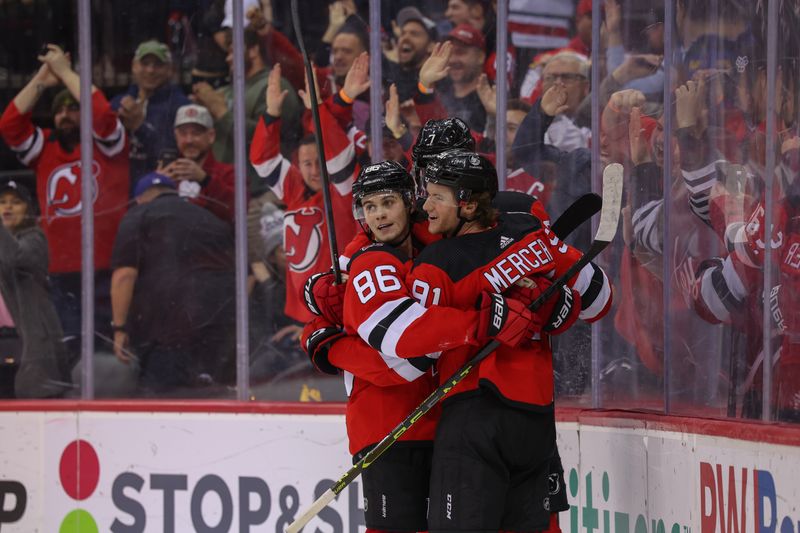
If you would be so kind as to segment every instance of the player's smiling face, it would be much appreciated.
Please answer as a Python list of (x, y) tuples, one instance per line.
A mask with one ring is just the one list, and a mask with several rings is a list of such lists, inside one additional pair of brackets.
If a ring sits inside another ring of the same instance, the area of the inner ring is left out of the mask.
[(434, 183), (425, 184), (428, 195), (423, 207), (428, 216), (429, 224), (429, 231), (434, 234), (448, 234), (452, 232), (457, 228), (459, 223), (458, 214), (458, 205), (453, 189), (446, 186)]
[(365, 197), (361, 203), (365, 219), (376, 241), (389, 243), (394, 242), (405, 234), (409, 223), (408, 210), (400, 193), (394, 192), (379, 192)]

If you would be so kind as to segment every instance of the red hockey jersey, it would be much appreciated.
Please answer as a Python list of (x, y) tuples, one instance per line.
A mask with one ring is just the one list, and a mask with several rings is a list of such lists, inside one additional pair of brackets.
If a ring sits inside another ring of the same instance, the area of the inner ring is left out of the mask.
[[(250, 159), (256, 170), (276, 195), (287, 207), (284, 217), (284, 245), (287, 261), (287, 289), (285, 313), (296, 320), (307, 322), (314, 318), (303, 303), (302, 290), (306, 280), (313, 274), (331, 269), (331, 261), (322, 192), (313, 193), (305, 184), (300, 171), (280, 154), (280, 120), (266, 115), (258, 121), (251, 146)], [(357, 226), (352, 216), (352, 181), (356, 171), (355, 148), (326, 106), (320, 106), (321, 125), (325, 134), (326, 165), (331, 179), (331, 194), (337, 243), (348, 243), (356, 232)]]
[[(479, 313), (473, 309), (461, 310), (445, 307), (424, 308), (412, 298), (405, 279), (411, 264), (397, 248), (381, 244), (371, 244), (355, 253), (351, 261), (344, 302), (344, 326), (351, 339), (364, 340), (370, 347), (370, 353), (357, 352), (353, 345), (334, 344), (329, 360), (336, 366), (345, 370), (349, 398), (347, 420), (351, 451), (355, 453), (370, 444), (376, 443), (418, 406), (436, 387), (436, 379), (430, 369), (441, 351), (465, 345), (477, 345), (476, 334)], [(429, 440), (433, 438), (438, 413), (438, 409), (430, 412), (403, 435), (402, 440)], [(397, 352), (397, 337), (381, 325), (390, 321), (407, 333), (406, 348), (423, 355), (411, 358), (400, 357)], [(431, 324), (448, 324), (442, 331), (432, 331)]]
[[(579, 251), (563, 243), (534, 217), (523, 214), (503, 214), (495, 226), (485, 231), (442, 240), (427, 247), (414, 261), (415, 266), (408, 281), (415, 296), (424, 306), (441, 305), (471, 310), (482, 291), (503, 292), (521, 277), (545, 276), (551, 279), (564, 273), (582, 255)], [(553, 378), (552, 355), (548, 339), (544, 338), (526, 348), (501, 347), (482, 362), (476, 372), (471, 373), (450, 394), (456, 394), (476, 389), (480, 384), (494, 390), (507, 401), (526, 408), (552, 409), (553, 395)], [(580, 294), (582, 307), (580, 319), (594, 321), (605, 315), (610, 307), (612, 292), (608, 278), (600, 268), (590, 263), (569, 283)], [(389, 331), (386, 336), (397, 336), (397, 353), (402, 356), (417, 356), (416, 345), (420, 342), (416, 337), (424, 333), (412, 333), (398, 320), (380, 325)], [(438, 360), (439, 374), (445, 380), (474, 355), (476, 349), (467, 346), (445, 351)], [(429, 328), (429, 334), (437, 334), (451, 327), (450, 322), (439, 322), (448, 326), (440, 328)]]
[[(78, 272), (81, 268), (81, 172), (79, 143), (71, 152), (66, 152), (52, 134), (52, 130), (39, 128), (31, 122), (31, 113), (21, 114), (13, 102), (8, 106), (0, 119), (0, 135), (17, 155), (21, 162), (33, 169), (36, 175), (37, 195), (42, 211), (41, 223), (48, 242), (51, 273)], [(92, 167), (94, 185), (95, 269), (109, 269), (112, 247), (119, 223), (126, 211), (129, 195), (129, 164), (127, 138), (123, 127), (101, 91), (95, 90), (92, 95), (94, 149)]]
[(547, 205), (555, 183), (549, 182), (545, 182), (537, 178), (526, 172), (522, 167), (508, 174), (506, 181), (507, 190), (520, 192), (537, 197), (542, 204)]

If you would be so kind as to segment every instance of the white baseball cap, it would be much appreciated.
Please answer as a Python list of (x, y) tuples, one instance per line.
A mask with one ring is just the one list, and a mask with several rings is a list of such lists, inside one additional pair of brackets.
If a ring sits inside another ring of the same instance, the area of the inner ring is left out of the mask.
[[(226, 28), (233, 28), (233, 13), (232, 0), (226, 0), (224, 7), (224, 18), (221, 24), (221, 27)], [(244, 0), (243, 5), (244, 27), (248, 26), (250, 22), (246, 15), (249, 10), (254, 7), (261, 7), (259, 0)]]
[(175, 117), (174, 128), (185, 124), (198, 124), (208, 129), (213, 128), (213, 120), (209, 111), (203, 106), (195, 104), (189, 104), (179, 107)]

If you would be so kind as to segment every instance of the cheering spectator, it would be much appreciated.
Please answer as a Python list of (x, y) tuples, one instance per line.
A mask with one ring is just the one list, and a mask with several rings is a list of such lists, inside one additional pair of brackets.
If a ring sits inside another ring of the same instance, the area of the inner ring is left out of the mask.
[[(284, 241), (287, 263), (286, 275), (287, 293), (285, 312), (287, 316), (300, 321), (308, 321), (313, 317), (303, 302), (302, 289), (307, 279), (314, 273), (325, 271), (331, 267), (331, 257), (327, 233), (327, 222), (323, 208), (321, 169), (314, 137), (310, 136), (303, 139), (298, 150), (298, 166), (293, 165), (277, 150), (280, 140), (282, 106), (287, 93), (280, 88), (280, 71), (277, 65), (271, 74), (265, 97), (267, 111), (258, 124), (251, 148), (250, 162), (272, 191), (287, 207), (284, 217)], [(321, 124), (325, 140), (325, 160), (331, 181), (330, 194), (337, 224), (335, 228), (337, 243), (349, 242), (355, 233), (356, 225), (352, 217), (352, 185), (354, 173), (358, 170), (354, 143), (342, 130), (326, 102), (319, 107)], [(358, 95), (369, 86), (367, 73), (363, 72), (365, 78), (359, 84), (361, 90), (350, 89), (350, 94)], [(306, 107), (310, 108), (310, 98), (307, 90), (303, 94)]]
[(174, 182), (165, 176), (153, 172), (140, 179), (135, 190), (137, 205), (124, 217), (114, 244), (111, 298), (113, 309), (114, 351), (119, 360), (127, 364), (137, 360), (140, 366), (139, 392), (144, 395), (156, 395), (229, 382), (234, 374), (233, 357), (235, 342), (234, 242), (230, 226), (202, 208), (185, 201), (177, 195)]
[(447, 8), (444, 15), (454, 28), (464, 24), (471, 26), (485, 36), (485, 51), (489, 56), (495, 48), (495, 37), (496, 29), (494, 12), (490, 1), (486, 0), (449, 0), (447, 3)]
[(190, 104), (178, 108), (174, 124), (174, 134), (177, 144), (179, 157), (173, 161), (161, 160), (157, 171), (175, 181), (178, 185), (179, 195), (187, 198), (193, 203), (206, 208), (222, 219), (232, 223), (234, 218), (234, 169), (232, 165), (218, 162), (214, 157), (211, 149), (216, 135), (211, 115), (207, 109), (196, 104)]
[[(479, 132), (484, 131), (486, 124), (486, 113), (477, 91), (480, 76), (482, 72), (485, 56), (483, 35), (471, 26), (463, 24), (451, 30), (445, 43), (435, 46), (430, 56), (420, 70), (419, 94), (415, 100), (419, 104), (428, 103), (434, 94), (434, 88), (446, 115), (461, 118), (473, 130)], [(443, 118), (443, 116), (432, 116), (427, 118)]]
[(402, 9), (397, 13), (396, 22), (400, 32), (397, 44), (397, 63), (388, 62), (387, 81), (395, 83), (401, 102), (413, 97), (416, 93), (419, 76), (419, 70), (429, 56), (435, 43), (436, 35), (435, 24), (421, 13), (417, 8), (410, 6)]
[[(57, 45), (49, 44), (45, 55), (38, 56), (42, 64), (36, 74), (7, 107), (0, 119), (0, 134), (22, 162), (35, 171), (39, 204), (43, 207), (42, 226), (48, 242), (50, 259), (50, 284), (65, 336), (70, 339), (80, 339), (81, 296), (81, 232), (80, 103), (80, 78), (71, 67), (69, 58)], [(125, 130), (100, 90), (93, 86), (91, 99), (94, 148), (92, 171), (96, 185), (94, 201), (95, 253), (95, 323), (101, 331), (106, 331), (111, 318), (108, 298), (111, 252), (114, 236), (127, 204), (129, 193), (129, 163)], [(45, 89), (61, 83), (68, 88), (56, 95), (52, 103), (54, 126), (52, 130), (38, 128), (31, 120), (31, 111)]]
[(588, 148), (591, 137), (591, 128), (576, 124), (574, 118), (580, 104), (589, 93), (589, 66), (582, 56), (568, 52), (562, 52), (552, 57), (544, 68), (542, 80), (544, 92), (557, 83), (562, 86), (566, 94), (565, 110), (556, 116), (545, 134), (545, 142), (567, 152), (579, 147)]
[(170, 127), (174, 120), (177, 108), (190, 102), (179, 86), (170, 82), (173, 68), (171, 54), (166, 44), (153, 40), (142, 42), (136, 49), (132, 63), (132, 74), (134, 82), (125, 92), (114, 97), (111, 102), (111, 107), (116, 111), (122, 123), (130, 135), (130, 177), (132, 183), (155, 168), (159, 156), (164, 150), (175, 150), (175, 138), (170, 132)]
[[(265, 112), (264, 96), (270, 71), (266, 64), (265, 51), (257, 32), (248, 27), (245, 31), (245, 100), (246, 136), (249, 142), (252, 138), (259, 119)], [(207, 108), (214, 119), (216, 137), (213, 148), (215, 158), (220, 162), (232, 164), (234, 155), (234, 126), (232, 101), (233, 95), (233, 85), (228, 85), (217, 91), (204, 81), (193, 86), (193, 94), (197, 102)], [(281, 151), (289, 155), (296, 146), (300, 136), (300, 118), (302, 110), (297, 94), (289, 83), (283, 77), (280, 81), (281, 89), (287, 92), (282, 111)], [(252, 169), (248, 169), (249, 184), (254, 195), (264, 191), (264, 185)], [(231, 45), (227, 59), (232, 71), (233, 63), (233, 48)]]
[[(327, 69), (318, 69), (318, 76), (323, 87), (323, 94), (336, 94), (344, 85), (346, 76), (358, 57), (369, 50), (368, 36), (362, 22), (357, 17), (351, 17), (351, 20), (340, 29), (333, 40), (331, 48), (331, 66)], [(364, 130), (369, 112), (368, 93), (364, 93), (360, 98), (350, 95), (354, 100), (352, 104), (353, 122), (358, 129)]]
[(300, 52), (285, 35), (276, 29), (272, 23), (272, 11), (270, 2), (266, 1), (269, 9), (265, 8), (253, 7), (247, 10), (247, 18), (253, 30), (257, 32), (267, 52), (268, 65), (273, 66), (279, 62), (282, 66), (282, 74), (291, 84), (298, 91), (303, 89), (305, 72), (303, 58)]
[(36, 225), (33, 200), (26, 188), (14, 181), (6, 181), (0, 185), (0, 214), (2, 221), (0, 228), (0, 345), (3, 357), (2, 366), (9, 366), (15, 372), (13, 390), (3, 391), (3, 397), (31, 398), (59, 396), (64, 392), (68, 371), (62, 339), (62, 332), (58, 318), (47, 291), (48, 250), (44, 232)]
[(569, 51), (583, 56), (587, 61), (591, 54), (592, 28), (592, 0), (579, 0), (576, 7), (575, 22), (576, 34), (564, 48), (544, 52), (539, 54), (533, 59), (522, 83), (520, 91), (520, 96), (530, 101), (535, 101), (543, 94), (541, 78), (543, 67), (552, 56), (560, 52)]

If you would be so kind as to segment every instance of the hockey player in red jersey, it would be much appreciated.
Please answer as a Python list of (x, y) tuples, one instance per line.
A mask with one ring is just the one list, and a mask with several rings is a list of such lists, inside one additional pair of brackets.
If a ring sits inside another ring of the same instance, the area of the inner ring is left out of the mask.
[[(412, 150), (413, 166), (417, 181), (418, 190), (422, 174), (429, 163), (442, 153), (453, 147), (474, 149), (475, 141), (465, 123), (456, 117), (439, 120), (430, 120), (424, 125)], [(326, 315), (331, 323), (341, 323), (341, 306), (340, 296), (342, 289), (332, 284), (332, 275), (319, 275), (309, 287), (306, 296), (307, 301), (319, 300), (320, 305), (315, 314), (321, 313)], [(493, 199), (496, 206), (503, 211), (530, 212), (549, 227), (549, 217), (537, 198), (518, 192), (501, 192)], [(410, 242), (414, 243), (414, 254), (424, 246), (438, 240), (439, 236), (431, 234), (428, 228), (428, 222), (423, 213), (418, 211), (412, 224)], [(343, 254), (344, 262), (348, 262), (351, 255), (363, 246), (369, 244), (370, 240), (366, 233), (360, 233)], [(550, 480), (555, 485), (563, 487), (563, 469), (557, 453), (551, 464)], [(554, 529), (557, 529), (557, 513), (553, 513)]]
[[(348, 247), (357, 246), (349, 263), (349, 275), (345, 297), (344, 332), (320, 316), (306, 327), (302, 339), (317, 368), (329, 372), (343, 369), (349, 398), (346, 419), (351, 452), (356, 463), (435, 388), (436, 380), (430, 369), (437, 354), (406, 359), (396, 356), (391, 339), (377, 333), (371, 337), (371, 344), (381, 346), (380, 352), (359, 340), (357, 333), (391, 316), (420, 340), (412, 348), (424, 354), (467, 344), (478, 345), (490, 337), (515, 346), (540, 328), (537, 318), (518, 302), (487, 294), (480, 309), (463, 311), (442, 307), (425, 309), (412, 299), (404, 280), (412, 257), (421, 245), (411, 233), (414, 214), (414, 180), (398, 163), (387, 161), (365, 168), (353, 186), (354, 213), (373, 243), (366, 246), (357, 240)], [(363, 473), (367, 530), (420, 531), (427, 529), (427, 500), (433, 437), (438, 410), (434, 409), (403, 435), (400, 440)], [(446, 331), (431, 336), (430, 323), (448, 323)], [(319, 303), (310, 291), (307, 296), (312, 307)], [(503, 324), (499, 329), (491, 327), (495, 320)]]
[[(566, 329), (578, 317), (591, 322), (605, 315), (611, 303), (611, 289), (606, 275), (591, 263), (545, 306), (539, 310), (541, 339), (528, 346), (502, 347), (480, 364), (445, 400), (436, 436), (431, 482), (429, 530), (536, 531), (551, 527), (551, 512), (567, 508), (565, 493), (550, 494), (550, 465), (555, 453), (552, 357), (547, 336)], [(486, 159), (472, 152), (454, 151), (442, 155), (425, 169), (428, 197), (424, 206), (429, 218), (431, 232), (447, 237), (426, 247), (414, 261), (415, 267), (407, 282), (416, 298), (425, 306), (442, 305), (470, 309), (485, 290), (502, 291), (524, 277), (532, 279), (540, 289), (548, 285), (548, 280), (566, 271), (581, 254), (558, 239), (535, 218), (525, 214), (505, 214), (498, 218), (490, 202), (497, 190), (496, 171)], [(364, 322), (357, 333), (374, 347), (384, 350), (390, 347), (401, 357), (417, 357), (416, 345), (422, 333), (411, 333), (396, 313), (388, 312), (379, 320)], [(440, 375), (447, 378), (474, 353), (474, 348), (467, 346), (444, 350), (437, 363)]]

